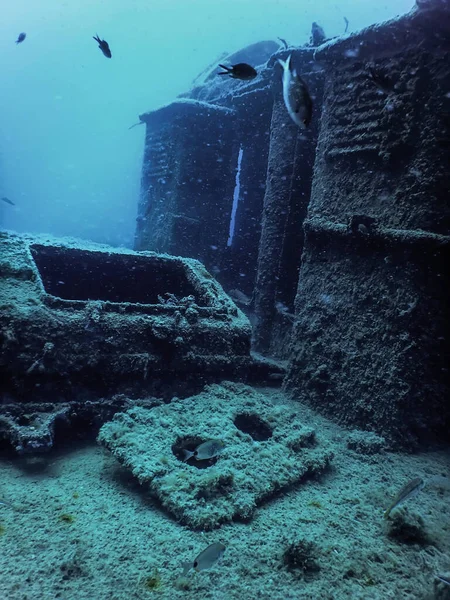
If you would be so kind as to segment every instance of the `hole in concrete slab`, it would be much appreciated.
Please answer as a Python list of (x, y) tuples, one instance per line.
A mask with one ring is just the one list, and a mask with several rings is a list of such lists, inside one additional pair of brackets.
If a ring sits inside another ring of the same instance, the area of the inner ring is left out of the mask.
[(176, 458), (182, 462), (184, 462), (189, 465), (194, 466), (199, 469), (207, 468), (213, 465), (217, 462), (218, 457), (207, 460), (198, 460), (194, 457), (192, 457), (186, 461), (184, 459), (184, 450), (194, 451), (198, 446), (208, 440), (197, 436), (188, 436), (178, 439), (172, 446), (172, 451)]
[(236, 416), (234, 420), (234, 425), (241, 431), (248, 434), (256, 441), (264, 441), (272, 437), (272, 431), (271, 427), (256, 414), (252, 413), (241, 413)]
[(68, 300), (98, 300), (124, 303), (159, 304), (158, 294), (170, 293), (180, 298), (192, 295), (196, 297), (197, 304), (202, 304), (192, 284), (188, 281), (182, 265), (159, 257), (128, 255), (35, 244), (29, 248), (41, 276), (45, 291), (49, 294)]
[(21, 427), (29, 426), (30, 425), (32, 420), (29, 415), (23, 414), (18, 417), (15, 419), (17, 425)]

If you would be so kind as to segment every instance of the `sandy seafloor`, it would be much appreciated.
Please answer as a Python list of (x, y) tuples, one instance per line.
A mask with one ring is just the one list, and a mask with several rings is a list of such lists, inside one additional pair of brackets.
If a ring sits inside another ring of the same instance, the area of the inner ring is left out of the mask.
[[(0, 498), (13, 506), (0, 505), (0, 600), (44, 600), (49, 599), (80, 600), (168, 599), (266, 600), (313, 599), (427, 600), (450, 597), (450, 587), (437, 582), (434, 574), (450, 572), (450, 490), (445, 484), (427, 486), (400, 509), (423, 519), (427, 542), (406, 544), (387, 536), (389, 524), (383, 517), (383, 510), (401, 486), (414, 477), (445, 482), (450, 475), (450, 450), (411, 455), (388, 453), (366, 455), (347, 449), (348, 431), (326, 420), (300, 404), (294, 403), (305, 424), (315, 427), (319, 437), (331, 444), (335, 455), (332, 468), (316, 480), (305, 482), (280, 494), (259, 507), (250, 522), (228, 524), (206, 533), (192, 531), (176, 522), (151, 499), (107, 450), (93, 443), (75, 446), (42, 457), (26, 458), (0, 457)], [(300, 571), (288, 571), (282, 563), (283, 550), (294, 538), (315, 542), (320, 570), (307, 577)], [(180, 586), (183, 561), (190, 561), (209, 544), (217, 540), (226, 545), (225, 556), (212, 569), (190, 575)], [(293, 404), (277, 390), (265, 390), (275, 404)], [(145, 582), (156, 573), (161, 577), (156, 589), (148, 589)]]

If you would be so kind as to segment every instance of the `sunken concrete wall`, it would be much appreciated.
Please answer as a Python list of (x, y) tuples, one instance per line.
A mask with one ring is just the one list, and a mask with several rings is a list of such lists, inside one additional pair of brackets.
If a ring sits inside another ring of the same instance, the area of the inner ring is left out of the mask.
[(172, 104), (139, 117), (147, 126), (140, 207), (136, 232), (135, 248), (167, 252), (201, 260), (227, 290), (235, 290), (247, 296), (252, 295), (256, 273), (258, 248), (267, 163), (269, 133), (272, 104), (271, 81), (274, 72), (264, 64), (280, 45), (276, 42), (267, 41), (254, 44), (220, 60), (226, 64), (245, 62), (258, 65), (259, 78), (247, 82), (217, 76), (217, 63), (203, 74), (193, 89), (182, 95)]
[(249, 368), (250, 325), (247, 319), (225, 294), (220, 286), (198, 261), (150, 253), (141, 253), (80, 242), (0, 233), (1, 262), (0, 267), (0, 358), (1, 398), (24, 403), (39, 398), (48, 400), (48, 395), (62, 399), (73, 399), (84, 390), (105, 394), (136, 385), (140, 390), (155, 391), (160, 384), (170, 390), (170, 384), (179, 381), (186, 389), (191, 381), (197, 380), (196, 390), (203, 377)]
[[(299, 50), (285, 50), (273, 56), (267, 65), (274, 70), (273, 91), (274, 96), (271, 121), (269, 151), (262, 219), (262, 231), (259, 246), (257, 276), (254, 295), (255, 303), (256, 323), (253, 336), (255, 350), (282, 358), (288, 358), (288, 341), (292, 327), (295, 297), (304, 239), (303, 224), (310, 198), (315, 150), (320, 120), (323, 86), (323, 74), (317, 69), (313, 59), (314, 48), (304, 48)], [(292, 63), (306, 82), (314, 103), (313, 121), (308, 130), (300, 129), (289, 117), (282, 97), (281, 68), (277, 63), (279, 58), (284, 60), (292, 53)]]
[(233, 143), (233, 111), (227, 108), (189, 99), (182, 99), (151, 113), (141, 116), (147, 125), (141, 198), (136, 232), (135, 249), (140, 250), (150, 250), (197, 258), (209, 266), (215, 256), (214, 248), (226, 247), (234, 183), (231, 173), (236, 161)]
[[(447, 439), (450, 424), (449, 383), (449, 273), (450, 223), (448, 151), (450, 102), (449, 49), (450, 14), (448, 9), (414, 11), (403, 18), (369, 28), (348, 38), (326, 44), (317, 50), (316, 57), (326, 70), (324, 103), (311, 202), (305, 227), (306, 237), (297, 296), (294, 340), (286, 384), (289, 391), (345, 424), (379, 432), (394, 446), (411, 448), (421, 441)], [(370, 67), (392, 88), (385, 94), (367, 76)]]

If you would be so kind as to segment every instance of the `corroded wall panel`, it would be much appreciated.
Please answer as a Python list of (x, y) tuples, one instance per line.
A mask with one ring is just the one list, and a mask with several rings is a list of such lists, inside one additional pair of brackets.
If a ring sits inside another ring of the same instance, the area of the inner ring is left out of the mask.
[[(449, 49), (446, 39), (450, 23), (449, 11), (417, 12), (321, 47), (315, 54), (327, 71), (321, 131), (317, 149), (312, 196), (305, 225), (306, 238), (297, 294), (294, 338), (286, 388), (345, 424), (375, 431), (385, 436), (393, 446), (413, 447), (419, 442), (448, 438), (450, 419), (448, 363), (450, 365), (449, 296), (450, 220), (448, 154), (450, 104)], [(371, 81), (371, 70), (386, 87), (383, 91)]]
[(137, 249), (146, 249), (197, 258), (209, 266), (215, 257), (213, 247), (224, 248), (227, 240), (234, 185), (232, 176), (235, 154), (233, 142), (233, 110), (196, 101), (181, 100), (141, 118), (147, 123), (147, 133), (142, 180), (142, 190), (135, 244)]

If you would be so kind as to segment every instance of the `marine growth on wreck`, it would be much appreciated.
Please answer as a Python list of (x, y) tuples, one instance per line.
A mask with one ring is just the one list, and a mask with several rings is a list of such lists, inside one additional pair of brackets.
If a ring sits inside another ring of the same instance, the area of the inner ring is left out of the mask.
[[(18, 30), (18, 8), (9, 8), (0, 30), (17, 82), (16, 90), (5, 66), (5, 92), (0, 108), (5, 120), (0, 166), (0, 595), (7, 600), (140, 598), (270, 599), (324, 598), (436, 600), (450, 598), (449, 322), (450, 176), (448, 157), (450, 133), (450, 5), (448, 0), (397, 0), (398, 6), (315, 6), (257, 2), (201, 5), (147, 3), (71, 6), (45, 0), (42, 14), (31, 8), (29, 18)], [(215, 49), (224, 34), (234, 51), (201, 59), (194, 82), (181, 85), (190, 58), (202, 53), (208, 36), (193, 38), (188, 22), (204, 33), (216, 30)], [(33, 59), (39, 79), (34, 105), (27, 77)], [(122, 162), (137, 138), (142, 145), (131, 170)], [(39, 153), (16, 140), (39, 139)], [(47, 101), (54, 128), (45, 125)], [(45, 175), (44, 190), (30, 184)]]

